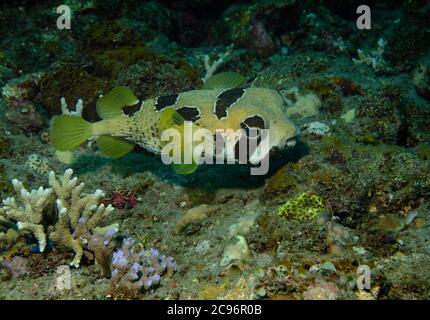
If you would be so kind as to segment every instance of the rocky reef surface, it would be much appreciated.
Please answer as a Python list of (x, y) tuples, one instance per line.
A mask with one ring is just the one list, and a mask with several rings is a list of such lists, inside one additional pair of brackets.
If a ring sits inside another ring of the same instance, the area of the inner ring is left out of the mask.
[[(355, 22), (360, 1), (303, 1), (289, 0), (231, 1), (207, 0), (183, 1), (35, 1), (17, 0), (0, 4), (0, 194), (0, 266), (0, 299), (430, 299), (430, 109), (430, 69), (429, 4), (425, 1), (371, 1), (372, 30), (358, 30)], [(83, 118), (97, 121), (96, 99), (117, 85), (129, 86), (140, 100), (200, 88), (207, 74), (232, 70), (244, 74), (248, 86), (273, 88), (284, 94), (288, 113), (301, 129), (300, 142), (272, 159), (267, 176), (250, 176), (248, 165), (206, 165), (190, 176), (178, 176), (157, 157), (139, 148), (121, 159), (106, 159), (93, 144), (85, 144), (70, 155), (55, 151), (49, 140), (50, 119), (61, 113), (65, 103), (74, 111), (83, 105)], [(70, 29), (57, 29), (58, 5), (65, 4), (73, 11)], [(371, 287), (362, 291), (359, 280), (363, 270), (370, 272)]]

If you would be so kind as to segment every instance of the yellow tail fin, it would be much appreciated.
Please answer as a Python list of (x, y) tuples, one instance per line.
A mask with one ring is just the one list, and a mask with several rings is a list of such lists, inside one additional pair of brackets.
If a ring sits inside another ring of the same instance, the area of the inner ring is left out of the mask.
[(50, 132), (50, 138), (53, 145), (57, 150), (62, 151), (68, 151), (74, 149), (80, 145), (92, 136), (92, 132), (91, 128), (92, 124), (78, 116), (66, 115), (62, 115), (57, 117), (53, 120), (53, 124), (52, 128)]

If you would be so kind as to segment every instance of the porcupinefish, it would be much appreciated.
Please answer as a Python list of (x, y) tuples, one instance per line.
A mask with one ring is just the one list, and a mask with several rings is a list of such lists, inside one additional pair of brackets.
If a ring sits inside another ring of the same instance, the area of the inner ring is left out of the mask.
[[(241, 143), (254, 139), (257, 143), (246, 151), (249, 162), (255, 164), (267, 155), (260, 153), (257, 157), (258, 141), (262, 140), (261, 132), (267, 132), (267, 151), (293, 146), (299, 130), (284, 112), (284, 100), (278, 91), (267, 88), (242, 88), (243, 76), (232, 72), (224, 72), (214, 76), (207, 81), (202, 89), (167, 95), (145, 100), (141, 104), (128, 87), (118, 87), (98, 99), (96, 107), (98, 114), (102, 120), (94, 123), (90, 123), (78, 116), (65, 114), (54, 118), (50, 136), (53, 146), (60, 151), (70, 151), (89, 139), (96, 138), (99, 149), (106, 155), (115, 158), (120, 157), (131, 151), (136, 143), (152, 153), (160, 154), (166, 145), (162, 135), (166, 129), (173, 128), (180, 130), (182, 140), (178, 145), (183, 158), (185, 149), (194, 143), (185, 133), (187, 123), (192, 129), (203, 128), (216, 140), (220, 131), (230, 132), (240, 130), (240, 134), (233, 137), (234, 151), (222, 154), (229, 161), (238, 161), (237, 149)], [(200, 164), (193, 161), (190, 163), (172, 163), (175, 173), (186, 174), (194, 172)], [(202, 156), (211, 157), (214, 153), (208, 152), (209, 148), (201, 148)], [(257, 132), (254, 136), (248, 133), (257, 128)], [(223, 139), (229, 139), (224, 134)], [(194, 144), (190, 149), (195, 150)]]

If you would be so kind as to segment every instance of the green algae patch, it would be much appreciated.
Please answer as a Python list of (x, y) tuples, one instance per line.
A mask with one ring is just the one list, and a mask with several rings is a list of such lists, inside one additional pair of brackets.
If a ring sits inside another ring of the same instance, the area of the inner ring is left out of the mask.
[(0, 159), (3, 158), (7, 158), (9, 155), (10, 157), (10, 144), (8, 139), (0, 137)]
[(303, 192), (289, 200), (283, 205), (279, 209), (277, 214), (287, 223), (296, 222), (303, 222), (314, 219), (323, 212), (325, 208), (324, 203), (322, 198), (316, 195), (313, 195), (307, 192)]
[(12, 192), (13, 191), (13, 187), (11, 182), (7, 179), (6, 178), (5, 172), (5, 168), (3, 164), (0, 164), (0, 197), (3, 192), (6, 195)]
[(420, 160), (430, 160), (430, 145), (426, 143), (420, 143), (416, 148), (415, 150), (416, 154)]

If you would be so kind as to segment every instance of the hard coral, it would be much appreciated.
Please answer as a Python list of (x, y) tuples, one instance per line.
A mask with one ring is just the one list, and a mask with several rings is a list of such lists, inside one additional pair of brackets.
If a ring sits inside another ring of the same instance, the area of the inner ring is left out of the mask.
[(140, 293), (154, 289), (160, 285), (161, 279), (164, 275), (168, 277), (172, 276), (176, 269), (176, 263), (174, 259), (161, 254), (157, 249), (152, 248), (148, 250), (143, 250), (137, 253), (134, 249), (135, 242), (132, 238), (128, 238), (123, 241), (122, 248), (114, 253), (112, 257), (112, 276), (109, 290), (109, 294), (114, 297), (129, 298), (136, 298)]
[(278, 209), (278, 214), (281, 218), (287, 222), (302, 222), (316, 218), (319, 214), (323, 212), (325, 208), (321, 197), (304, 192), (303, 192), (289, 200), (283, 205)]
[(113, 210), (112, 206), (99, 205), (99, 200), (103, 195), (102, 191), (98, 190), (92, 194), (83, 194), (84, 183), (78, 184), (78, 178), (72, 178), (73, 170), (68, 168), (60, 181), (52, 171), (49, 174), (49, 182), (50, 188), (41, 187), (36, 190), (28, 191), (18, 179), (12, 181), (17, 196), (3, 200), (3, 207), (0, 207), (0, 217), (7, 222), (16, 224), (20, 231), (29, 232), (37, 239), (39, 251), (43, 252), (47, 245), (48, 238), (55, 243), (72, 250), (75, 255), (70, 265), (78, 268), (85, 248), (93, 235), (107, 237), (105, 241), (110, 241), (112, 235), (118, 231), (118, 225), (114, 224), (104, 227), (99, 227), (103, 221)]

